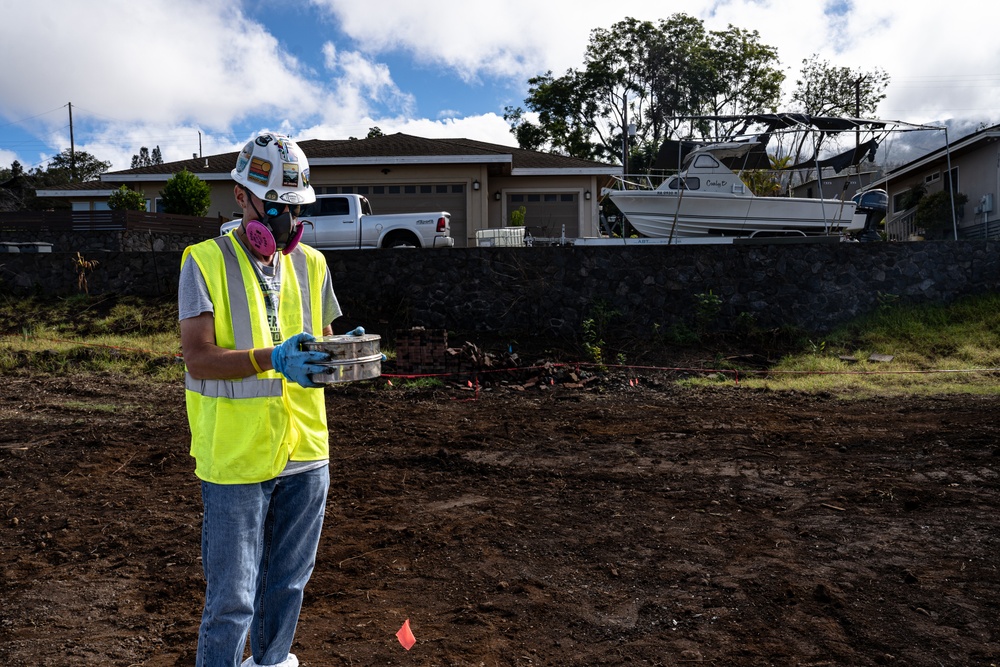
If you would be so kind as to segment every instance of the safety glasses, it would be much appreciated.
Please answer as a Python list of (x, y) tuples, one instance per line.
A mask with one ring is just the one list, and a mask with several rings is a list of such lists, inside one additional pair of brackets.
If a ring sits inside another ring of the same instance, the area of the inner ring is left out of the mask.
[(276, 217), (281, 214), (287, 209), (293, 218), (298, 218), (301, 213), (302, 206), (298, 205), (293, 205), (281, 202), (264, 201), (264, 211), (268, 217)]

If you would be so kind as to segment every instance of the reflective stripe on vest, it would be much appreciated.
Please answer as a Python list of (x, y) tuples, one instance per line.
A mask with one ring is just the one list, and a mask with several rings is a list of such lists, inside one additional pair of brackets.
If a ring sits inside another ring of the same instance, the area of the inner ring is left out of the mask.
[(185, 382), (185, 388), (206, 397), (236, 399), (270, 397), (280, 397), (282, 393), (282, 380), (270, 378), (261, 379), (251, 377), (236, 381), (224, 380), (196, 380), (186, 373)]

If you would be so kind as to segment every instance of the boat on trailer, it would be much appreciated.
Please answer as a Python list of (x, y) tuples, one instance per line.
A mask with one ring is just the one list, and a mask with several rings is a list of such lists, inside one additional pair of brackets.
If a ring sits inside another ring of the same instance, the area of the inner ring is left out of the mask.
[[(680, 161), (680, 170), (654, 187), (645, 176), (642, 180), (622, 177), (615, 187), (606, 189), (601, 193), (610, 198), (635, 230), (648, 239), (666, 239), (666, 243), (722, 243), (753, 239), (763, 239), (867, 236), (866, 241), (878, 236), (872, 230), (886, 210), (873, 211), (873, 207), (888, 201), (884, 191), (869, 190), (853, 198), (839, 197), (808, 198), (755, 195), (738, 173), (746, 169), (758, 169), (762, 160), (766, 163), (766, 146), (769, 140), (782, 132), (813, 132), (833, 134), (849, 131), (868, 133), (863, 144), (859, 139), (853, 150), (821, 160), (817, 154), (808, 161), (790, 166), (784, 170), (815, 169), (820, 175), (827, 166), (840, 171), (873, 154), (886, 132), (914, 129), (942, 129), (890, 121), (844, 118), (811, 117), (800, 114), (764, 114), (738, 118), (764, 127), (763, 132), (742, 139), (697, 145)], [(698, 119), (733, 121), (737, 116), (698, 117)]]

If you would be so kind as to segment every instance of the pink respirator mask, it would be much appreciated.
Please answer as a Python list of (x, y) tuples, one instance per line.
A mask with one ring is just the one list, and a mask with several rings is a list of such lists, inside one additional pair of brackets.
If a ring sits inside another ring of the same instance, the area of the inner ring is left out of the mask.
[(264, 202), (264, 215), (260, 215), (255, 206), (251, 203), (255, 211), (265, 221), (252, 220), (244, 224), (247, 239), (251, 247), (257, 252), (264, 256), (269, 256), (273, 254), (280, 248), (282, 253), (286, 255), (293, 251), (301, 239), (304, 227), (296, 220), (301, 210), (301, 206), (270, 202)]

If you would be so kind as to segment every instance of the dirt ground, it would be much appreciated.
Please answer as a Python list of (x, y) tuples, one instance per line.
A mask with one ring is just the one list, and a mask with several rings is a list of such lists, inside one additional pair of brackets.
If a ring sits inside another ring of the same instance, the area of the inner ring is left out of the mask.
[[(308, 587), (294, 650), (304, 666), (425, 665), (460, 666), (541, 665), (1000, 665), (1000, 482), (1000, 398), (949, 397), (857, 401), (744, 389), (731, 383), (714, 389), (682, 389), (649, 374), (586, 382), (495, 383), (478, 391), (456, 384), (445, 389), (405, 391), (372, 382), (327, 389), (333, 447), (327, 521), (315, 573)], [(192, 666), (204, 589), (199, 557), (200, 493), (189, 455), (182, 386), (151, 387), (105, 376), (38, 379), (4, 378), (0, 386), (0, 664), (15, 666)], [(418, 642), (407, 653), (394, 635), (407, 618)]]

